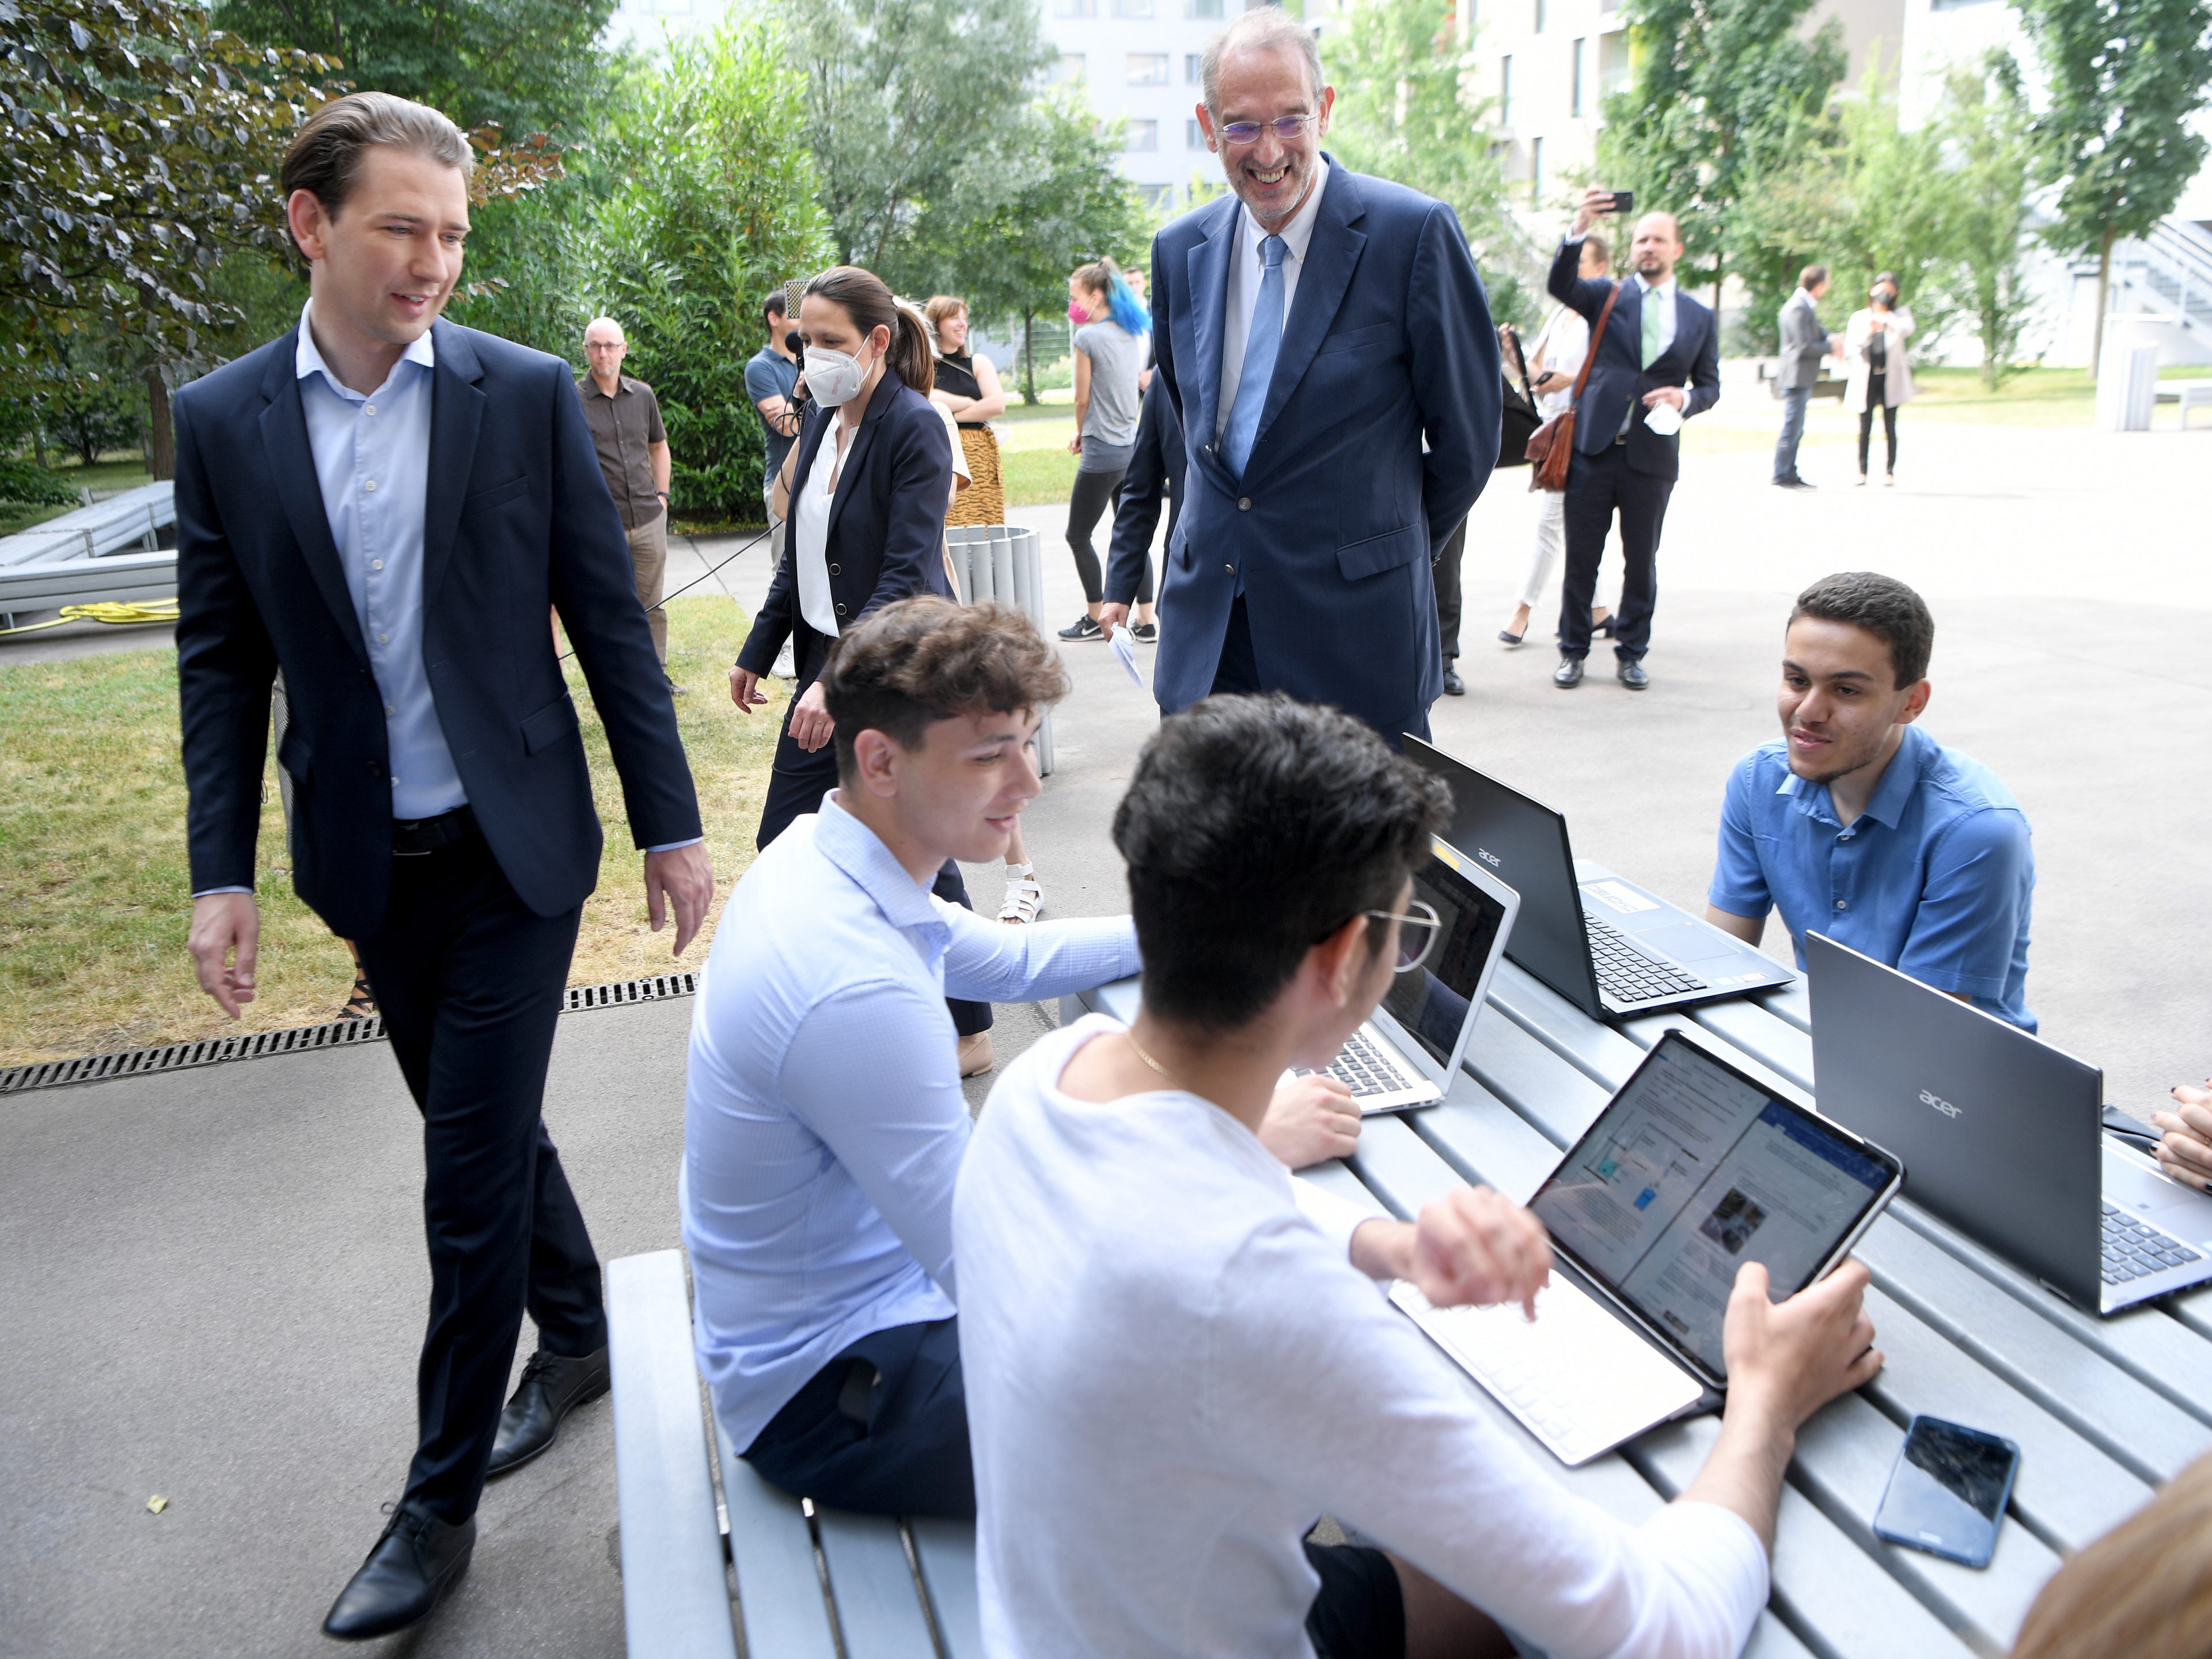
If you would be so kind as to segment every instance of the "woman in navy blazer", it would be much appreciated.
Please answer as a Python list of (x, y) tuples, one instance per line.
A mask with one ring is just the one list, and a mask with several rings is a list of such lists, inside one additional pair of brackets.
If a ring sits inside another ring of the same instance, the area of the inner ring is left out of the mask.
[[(793, 641), (798, 674), (779, 743), (756, 844), (764, 848), (796, 817), (813, 811), (837, 780), (832, 726), (816, 682), (836, 634), (882, 605), (927, 591), (952, 598), (943, 557), (944, 524), (954, 473), (943, 416), (928, 398), (934, 380), (929, 343), (878, 277), (847, 265), (826, 272), (810, 282), (799, 307), (799, 329), (806, 343), (808, 411), (787, 465), (789, 530), (783, 557), (731, 675), (732, 698), (745, 714), (764, 698), (757, 688), (787, 637)], [(826, 573), (829, 615), (805, 616), (800, 561), (819, 558), (815, 574)]]

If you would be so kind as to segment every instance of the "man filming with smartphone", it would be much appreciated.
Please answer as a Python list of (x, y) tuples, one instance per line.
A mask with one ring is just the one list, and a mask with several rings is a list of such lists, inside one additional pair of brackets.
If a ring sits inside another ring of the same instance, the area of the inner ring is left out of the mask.
[(1649, 212), (1636, 221), (1628, 251), (1633, 276), (1618, 283), (1577, 274), (1583, 240), (1595, 222), (1634, 205), (1631, 193), (1588, 190), (1553, 261), (1547, 285), (1550, 294), (1590, 320), (1594, 337), (1589, 376), (1578, 404), (1565, 506), (1566, 562), (1559, 629), (1561, 659), (1553, 683), (1563, 690), (1580, 685), (1593, 633), (1591, 610), (1605, 539), (1617, 511), (1626, 567), (1620, 605), (1611, 624), (1620, 684), (1641, 691), (1650, 683), (1642, 660), (1649, 648), (1656, 596), (1656, 557), (1666, 508), (1678, 471), (1682, 421), (1714, 405), (1719, 395), (1717, 331), (1713, 313), (1678, 289), (1674, 270), (1683, 252), (1678, 222), (1668, 212)]

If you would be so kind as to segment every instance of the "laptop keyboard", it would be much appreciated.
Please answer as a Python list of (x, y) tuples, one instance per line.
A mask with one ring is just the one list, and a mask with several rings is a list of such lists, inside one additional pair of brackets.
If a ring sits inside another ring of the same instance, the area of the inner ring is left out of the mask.
[(1615, 928), (1595, 915), (1585, 910), (1590, 953), (1601, 988), (1619, 1004), (1632, 1004), (1708, 988), (1706, 982), (1638, 951)]
[(1393, 1287), (1392, 1300), (1565, 1463), (1577, 1465), (1690, 1407), (1703, 1395), (1698, 1381), (1638, 1337), (1599, 1302), (1557, 1273), (1538, 1297), (1538, 1322), (1528, 1323), (1518, 1304), (1488, 1308), (1433, 1309), (1412, 1284), (1401, 1281)]
[[(1343, 1082), (1356, 1097), (1367, 1097), (1399, 1091), (1412, 1085), (1393, 1059), (1362, 1030), (1352, 1033), (1332, 1063), (1321, 1073)], [(1298, 1075), (1313, 1075), (1310, 1068), (1295, 1068)]]
[(2141, 1221), (2120, 1207), (2106, 1201), (2103, 1206), (2102, 1278), (2105, 1284), (2124, 1284), (2203, 1259), (2199, 1252)]

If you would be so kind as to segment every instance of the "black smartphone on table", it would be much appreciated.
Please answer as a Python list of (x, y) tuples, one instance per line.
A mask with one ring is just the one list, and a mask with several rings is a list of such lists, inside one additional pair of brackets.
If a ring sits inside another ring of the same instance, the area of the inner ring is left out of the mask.
[(1988, 1566), (2020, 1462), (2019, 1446), (2001, 1436), (1927, 1415), (1914, 1416), (1872, 1525), (1881, 1539), (1975, 1568)]

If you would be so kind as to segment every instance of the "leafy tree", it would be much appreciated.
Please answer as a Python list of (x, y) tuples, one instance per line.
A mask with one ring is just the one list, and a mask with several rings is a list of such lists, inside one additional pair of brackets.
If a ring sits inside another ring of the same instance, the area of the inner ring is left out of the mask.
[(1036, 0), (780, 0), (780, 15), (804, 84), (804, 134), (814, 157), (835, 258), (869, 268), (896, 286), (912, 283), (904, 264), (915, 252), (915, 228), (932, 206), (955, 198), (967, 158), (1009, 141), (1030, 101), (1029, 88), (1050, 59), (1038, 33)]
[(2065, 252), (2098, 252), (2099, 272), (2092, 376), (2100, 356), (2112, 247), (2117, 239), (2144, 236), (2171, 210), (2204, 161), (2208, 141), (2188, 125), (2212, 85), (2212, 11), (2200, 0), (2021, 0), (2028, 32), (2037, 43), (2048, 82), (2049, 109), (2035, 122), (2046, 181), (2058, 185), (2048, 241)]
[[(927, 216), (915, 240), (916, 264), (939, 264), (947, 273), (942, 286), (961, 295), (978, 319), (1018, 318), (1023, 324), (1025, 402), (1036, 403), (1032, 350), (1036, 319), (1057, 314), (1065, 306), (1066, 280), (1076, 266), (1104, 255), (1127, 266), (1142, 262), (1151, 225), (1133, 187), (1115, 167), (1115, 138), (1102, 134), (1079, 95), (1066, 94), (1037, 98), (1011, 130), (964, 159), (957, 171), (943, 210)], [(915, 289), (941, 286), (933, 278)]]
[(631, 349), (627, 368), (655, 387), (666, 421), (674, 465), (672, 493), (678, 513), (710, 519), (757, 514), (765, 454), (757, 413), (744, 387), (744, 365), (762, 343), (758, 309), (771, 288), (822, 267), (827, 250), (811, 158), (790, 138), (799, 120), (801, 88), (789, 73), (782, 44), (768, 25), (755, 21), (672, 44), (665, 73), (626, 97), (604, 142), (603, 161), (615, 185), (580, 234), (566, 348), (573, 352), (587, 318), (603, 311), (622, 322)]
[(1717, 292), (1738, 241), (1737, 213), (1749, 185), (1781, 171), (1805, 118), (1822, 107), (1846, 68), (1839, 25), (1832, 20), (1808, 40), (1799, 29), (1813, 0), (1626, 0), (1622, 10), (1630, 26), (1632, 75), (1625, 88), (1606, 99), (1597, 155), (1607, 182), (1635, 189), (1640, 210), (1671, 211), (1680, 222), (1686, 250), (1682, 277), (1711, 281)]
[(2016, 64), (2008, 52), (1996, 52), (1978, 70), (1954, 70), (1947, 79), (1945, 103), (1935, 129), (1945, 154), (1942, 240), (1954, 265), (1951, 281), (1960, 307), (1972, 321), (1984, 353), (1980, 376), (1993, 389), (2015, 366), (2014, 356), (2033, 308), (2026, 256), (2034, 182), (2035, 150), (2032, 119)]
[(112, 349), (103, 349), (86, 334), (61, 335), (49, 343), (46, 357), (29, 373), (32, 397), (44, 434), (73, 452), (83, 465), (92, 465), (105, 451), (137, 447), (142, 434), (144, 400), (128, 362)]
[(1467, 55), (1458, 38), (1455, 6), (1447, 0), (1353, 0), (1328, 41), (1328, 72), (1338, 95), (1328, 143), (1331, 151), (1355, 170), (1393, 179), (1451, 205), (1483, 270), (1493, 307), (1501, 320), (1530, 313), (1536, 303), (1528, 292), (1537, 274), (1534, 252), (1507, 206), (1508, 184), (1485, 133), (1493, 100), (1469, 97), (1466, 90)]
[(615, 0), (216, 0), (214, 21), (253, 42), (304, 50), (343, 62), (354, 83), (423, 102), (445, 112), (465, 129), (491, 123), (518, 135), (594, 122), (608, 84), (609, 58), (597, 44), (614, 9)]
[(208, 25), (196, 0), (44, 0), (33, 8), (0, 0), (0, 94), (9, 118), (0, 122), (0, 307), (10, 331), (26, 338), (86, 329), (123, 343), (141, 366), (149, 395), (154, 471), (164, 477), (173, 469), (164, 367), (191, 360), (209, 331), (233, 319), (210, 280), (225, 251), (283, 246), (284, 234), (273, 179), (285, 144), (308, 108), (329, 94), (321, 82), (333, 65), (307, 52), (253, 47)]

